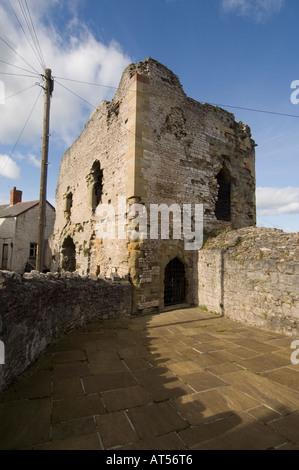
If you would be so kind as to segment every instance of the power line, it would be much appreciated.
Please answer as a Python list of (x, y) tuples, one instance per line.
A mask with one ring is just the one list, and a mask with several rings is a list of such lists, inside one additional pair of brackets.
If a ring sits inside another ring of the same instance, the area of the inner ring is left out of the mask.
[(0, 60), (0, 62), (15, 68), (25, 71), (29, 73), (33, 73), (31, 71), (18, 66), (14, 65), (2, 60)]
[(11, 98), (19, 94), (23, 93), (23, 92), (28, 90), (36, 86), (36, 84), (32, 85), (12, 95), (8, 97), (5, 97), (5, 101), (6, 101)]
[(28, 123), (35, 108), (42, 91), (43, 90), (40, 90), (38, 95), (31, 110), (18, 138), (9, 156), (6, 161), (4, 166), (1, 171), (0, 176), (2, 176), (4, 171), (16, 148)]
[(12, 5), (11, 4), (10, 0), (7, 0), (7, 2), (9, 5), (13, 13), (16, 18), (18, 23), (22, 30), (31, 48), (39, 62), (40, 62), (40, 60), (32, 44), (27, 35), (25, 30), (24, 30), (23, 26), (16, 13)]
[(94, 86), (107, 88), (112, 89), (113, 89), (117, 90), (118, 88), (116, 87), (105, 85), (94, 83), (88, 82), (72, 79), (61, 77), (53, 77), (56, 79), (64, 80), (73, 82), (78, 83), (90, 85)]
[[(81, 100), (90, 106), (94, 109), (97, 109), (97, 107), (96, 107), (77, 94), (60, 83), (56, 81), (54, 82), (60, 85), (60, 86), (64, 88), (72, 94), (74, 95)], [(132, 134), (136, 137), (137, 137), (135, 133), (129, 129), (128, 129), (121, 123), (120, 125), (125, 128), (126, 131), (131, 133)]]
[[(299, 115), (286, 114), (284, 113), (276, 112), (272, 111), (249, 108), (237, 106), (228, 105), (213, 103), (207, 103), (213, 106), (224, 107), (238, 109), (242, 110), (269, 114), (282, 116), (286, 117), (290, 117), (299, 118)], [(206, 104), (202, 102), (201, 102), (201, 104)]]
[[(32, 75), (19, 74), (15, 73), (4, 72), (0, 72), (0, 75), (16, 76), (23, 77), (35, 78), (35, 79), (37, 78), (37, 76), (32, 74)], [(41, 74), (37, 75), (40, 76), (40, 75)]]
[[(299, 115), (288, 114), (279, 112), (264, 110), (252, 108), (242, 107), (238, 106), (228, 105), (216, 103), (207, 103), (209, 104), (213, 106), (214, 106), (238, 109), (248, 111), (263, 113), (282, 116), (286, 117), (290, 117), (299, 118)], [(60, 80), (64, 80), (93, 86), (102, 87), (116, 90), (120, 89), (132, 92), (136, 90), (130, 90), (126, 88), (115, 87), (96, 83), (89, 82), (78, 80), (62, 77), (55, 77), (53, 78), (57, 78)], [(205, 104), (202, 100), (200, 103)]]
[[(18, 2), (26, 24), (32, 39), (35, 49), (35, 51), (32, 46), (31, 46), (43, 70), (45, 70), (45, 67), (39, 43), (33, 23), (27, 2), (25, 5), (22, 2), (22, 0), (18, 0)], [(26, 37), (28, 36), (25, 33)], [(31, 45), (30, 41), (28, 40), (30, 44)]]
[(44, 58), (40, 45), (36, 31), (29, 8), (28, 3), (27, 5), (27, 0), (25, 0), (25, 4), (29, 15), (29, 17), (32, 27), (35, 39), (36, 39), (37, 49), (41, 58), (41, 60), (43, 67), (44, 71), (46, 68), (46, 66)]
[(1, 37), (0, 36), (0, 40), (5, 44), (17, 55), (32, 69), (33, 69), (36, 74), (39, 75), (40, 75), (38, 71), (22, 57), (8, 42)]
[(74, 95), (81, 100), (90, 106), (94, 109), (96, 109), (96, 106), (93, 105), (77, 94), (68, 88), (66, 87), (56, 80), (55, 79), (55, 83), (56, 83), (68, 91), (72, 94)]
[(257, 210), (257, 217), (273, 227), (273, 228), (277, 228), (278, 229), (283, 230), (282, 227), (276, 225), (276, 226), (274, 225), (269, 221), (263, 217), (258, 214), (258, 207)]

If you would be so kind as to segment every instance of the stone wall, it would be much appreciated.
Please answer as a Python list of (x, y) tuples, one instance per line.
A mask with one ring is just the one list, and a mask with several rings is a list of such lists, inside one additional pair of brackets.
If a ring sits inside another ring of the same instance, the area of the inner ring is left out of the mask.
[(254, 228), (245, 228), (220, 235), (208, 241), (198, 255), (198, 296), (197, 303), (215, 312), (224, 313), (227, 317), (271, 331), (283, 333), (292, 336), (299, 336), (299, 233), (288, 234), (276, 229)]
[(8, 271), (0, 271), (0, 340), (5, 344), (5, 365), (0, 365), (0, 391), (11, 383), (44, 351), (47, 346), (67, 332), (90, 322), (131, 315), (132, 286), (127, 281), (113, 281), (101, 279), (94, 275), (81, 277), (77, 274), (66, 273), (62, 275), (53, 273), (41, 274), (34, 271), (23, 276)]

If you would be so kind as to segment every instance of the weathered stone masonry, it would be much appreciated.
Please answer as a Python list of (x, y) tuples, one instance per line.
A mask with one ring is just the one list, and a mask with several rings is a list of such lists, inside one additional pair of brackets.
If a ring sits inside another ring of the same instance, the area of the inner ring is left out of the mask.
[(245, 228), (239, 230), (226, 233), (208, 241), (199, 253), (198, 264), (198, 304), (206, 307), (215, 312), (223, 313), (232, 319), (253, 325), (267, 330), (286, 334), (295, 337), (299, 337), (299, 233), (288, 234), (279, 230), (260, 228)]
[(0, 271), (0, 338), (5, 345), (5, 365), (0, 365), (0, 391), (4, 389), (18, 377), (48, 346), (67, 332), (75, 328), (81, 327), (89, 323), (122, 316), (129, 316), (131, 312), (132, 294), (132, 287), (129, 282), (105, 280), (93, 275), (82, 277), (77, 274), (41, 274), (34, 272), (21, 276), (15, 273)]
[[(133, 285), (133, 311), (137, 313), (158, 312), (164, 309), (165, 284), (165, 270), (171, 261), (175, 259), (182, 263), (185, 275), (185, 293), (181, 299), (190, 304), (196, 303), (197, 291), (194, 281), (197, 277), (197, 252), (185, 251), (183, 240), (100, 240), (96, 233), (96, 206), (102, 203), (111, 204), (117, 212), (118, 196), (125, 196), (128, 207), (135, 203), (142, 204), (149, 214), (149, 204), (180, 204), (204, 204), (204, 229), (206, 234), (217, 233), (224, 229), (234, 229), (255, 224), (255, 143), (251, 138), (250, 129), (242, 123), (237, 123), (231, 113), (207, 104), (201, 104), (187, 97), (177, 77), (163, 65), (149, 58), (143, 62), (129, 65), (124, 72), (117, 92), (111, 103), (102, 102), (94, 113), (80, 136), (62, 158), (56, 197), (56, 221), (52, 243), (53, 254), (55, 259), (54, 270), (75, 270), (81, 274), (92, 273), (108, 276), (115, 271), (121, 276), (128, 275)], [(134, 219), (129, 222), (134, 227)]]

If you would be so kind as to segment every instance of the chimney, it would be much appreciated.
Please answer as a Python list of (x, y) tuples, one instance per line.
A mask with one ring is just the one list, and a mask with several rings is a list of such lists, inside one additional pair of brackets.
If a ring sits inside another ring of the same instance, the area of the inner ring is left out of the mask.
[(14, 205), (18, 203), (22, 202), (22, 191), (16, 190), (16, 187), (14, 187), (13, 190), (10, 191), (10, 205)]

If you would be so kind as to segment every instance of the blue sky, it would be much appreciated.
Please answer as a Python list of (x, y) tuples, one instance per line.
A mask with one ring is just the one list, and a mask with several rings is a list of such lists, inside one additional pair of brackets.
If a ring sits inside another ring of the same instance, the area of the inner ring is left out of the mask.
[[(78, 136), (94, 109), (65, 88), (66, 87), (96, 107), (102, 99), (111, 99), (115, 90), (111, 88), (91, 86), (63, 80), (69, 78), (117, 88), (123, 70), (129, 63), (143, 61), (148, 55), (161, 62), (178, 75), (187, 95), (198, 101), (221, 105), (251, 127), (252, 135), (258, 146), (256, 150), (256, 162), (258, 225), (281, 228), (287, 231), (299, 231), (299, 118), (235, 109), (234, 106), (299, 116), (299, 66), (297, 57), (299, 4), (298, 0), (100, 0), (49, 0), (45, 3), (38, 0), (27, 0), (44, 61), (56, 79), (51, 108), (51, 132), (49, 158), (47, 199), (54, 204), (60, 160), (64, 152)], [(0, 94), (0, 188), (0, 203), (8, 203), (10, 190), (14, 186), (23, 191), (23, 200), (37, 200), (39, 196), (43, 99), (40, 60), (33, 51), (19, 23), (31, 39), (18, 0), (0, 0)]]

